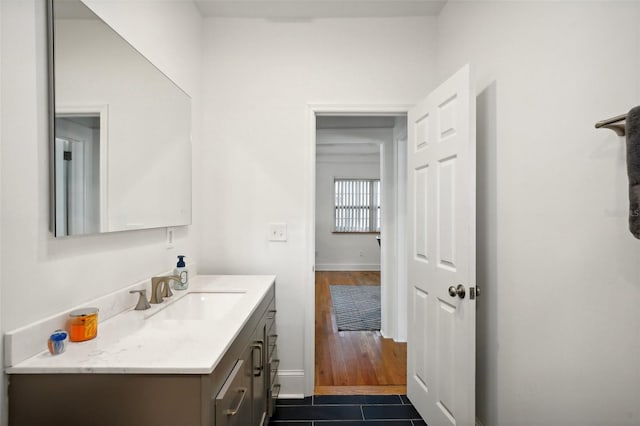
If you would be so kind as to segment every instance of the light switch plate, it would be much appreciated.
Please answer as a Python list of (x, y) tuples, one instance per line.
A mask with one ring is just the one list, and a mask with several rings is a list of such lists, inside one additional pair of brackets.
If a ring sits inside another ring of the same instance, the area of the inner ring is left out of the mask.
[(269, 226), (269, 241), (287, 241), (287, 223), (271, 223)]

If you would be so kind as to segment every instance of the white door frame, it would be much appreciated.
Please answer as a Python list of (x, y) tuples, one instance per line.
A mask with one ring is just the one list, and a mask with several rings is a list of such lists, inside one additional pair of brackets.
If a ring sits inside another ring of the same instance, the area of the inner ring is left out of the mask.
[(99, 116), (100, 125), (99, 138), (100, 136), (99, 151), (99, 163), (100, 209), (100, 228), (99, 232), (106, 232), (110, 229), (109, 218), (108, 174), (109, 158), (109, 136), (108, 132), (109, 120), (109, 111), (108, 104), (103, 104), (99, 105), (56, 105), (56, 117), (75, 116), (83, 114)]
[(307, 207), (306, 217), (307, 257), (308, 272), (305, 281), (305, 287), (304, 356), (305, 386), (304, 395), (313, 395), (315, 376), (315, 261), (315, 214), (316, 186), (315, 182), (316, 174), (316, 115), (340, 115), (347, 116), (351, 115), (382, 116), (407, 114), (414, 105), (410, 103), (402, 104), (330, 104), (312, 103), (307, 105), (308, 111), (307, 116), (308, 138), (307, 147), (308, 151), (306, 184), (307, 190), (307, 199), (305, 203)]

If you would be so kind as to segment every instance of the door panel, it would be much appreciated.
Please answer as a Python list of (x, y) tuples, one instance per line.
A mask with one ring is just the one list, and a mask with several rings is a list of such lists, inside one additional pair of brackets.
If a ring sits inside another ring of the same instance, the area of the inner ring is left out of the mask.
[[(427, 189), (428, 185), (429, 168), (427, 167), (416, 169), (415, 176), (415, 203), (416, 209), (415, 218), (425, 218), (428, 207)], [(428, 262), (429, 258), (428, 241), (428, 224), (427, 220), (419, 220), (415, 222), (415, 252), (416, 258)]]
[[(428, 392), (428, 388), (427, 383), (431, 383), (432, 374), (428, 374), (428, 368), (430, 359), (429, 355), (430, 343), (428, 339), (429, 335), (424, 327), (419, 335), (415, 335), (412, 344), (415, 356), (414, 369), (414, 380), (424, 389), (419, 389), (423, 392)], [(412, 323), (415, 324), (428, 324), (429, 298), (427, 293), (415, 287), (413, 301), (414, 305)]]
[(455, 272), (455, 243), (455, 189), (456, 157), (450, 157), (438, 162), (438, 176), (437, 180), (438, 184), (437, 194), (438, 198), (437, 202), (438, 212), (438, 229), (437, 240), (439, 267)]
[(416, 150), (424, 149), (428, 146), (429, 136), (429, 116), (430, 115), (426, 114), (416, 119), (416, 136), (415, 140), (416, 144)]
[[(469, 297), (469, 287), (475, 287), (475, 104), (470, 83), (469, 67), (466, 66), (421, 101), (408, 115), (408, 166), (409, 172), (407, 202), (410, 215), (407, 238), (412, 255), (409, 261), (408, 270), (411, 299), (409, 303), (408, 371), (407, 389), (409, 397), (429, 426), (450, 425), (472, 426), (475, 422), (475, 301)], [(450, 293), (449, 287), (455, 289), (461, 284), (466, 295)]]

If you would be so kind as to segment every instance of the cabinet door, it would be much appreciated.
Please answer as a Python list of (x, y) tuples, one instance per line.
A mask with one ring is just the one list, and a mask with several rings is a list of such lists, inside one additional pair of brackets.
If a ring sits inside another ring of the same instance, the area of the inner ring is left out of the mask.
[(216, 395), (215, 410), (216, 426), (246, 426), (251, 424), (251, 377), (252, 373), (251, 364), (250, 353), (245, 350), (245, 356), (238, 360), (218, 394)]
[(251, 349), (252, 370), (253, 414), (251, 425), (256, 426), (260, 426), (265, 423), (267, 408), (267, 386), (265, 366), (266, 364), (266, 352), (265, 348), (266, 336), (266, 323), (264, 317), (259, 323), (254, 334)]

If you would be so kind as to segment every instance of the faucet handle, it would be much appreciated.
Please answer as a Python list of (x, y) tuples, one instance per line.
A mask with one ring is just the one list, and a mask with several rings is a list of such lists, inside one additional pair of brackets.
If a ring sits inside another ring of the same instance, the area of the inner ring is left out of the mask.
[(136, 307), (133, 309), (138, 310), (145, 310), (150, 308), (150, 305), (147, 299), (146, 294), (146, 289), (141, 289), (139, 290), (132, 290), (128, 293), (132, 294), (139, 293), (139, 298)]

